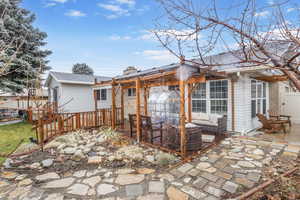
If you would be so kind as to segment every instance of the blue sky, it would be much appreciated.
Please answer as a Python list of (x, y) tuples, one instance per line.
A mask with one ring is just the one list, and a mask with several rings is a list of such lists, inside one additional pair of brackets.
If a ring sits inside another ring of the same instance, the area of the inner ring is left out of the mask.
[(53, 55), (49, 56), (50, 64), (53, 70), (60, 71), (70, 72), (73, 64), (85, 62), (92, 67), (97, 75), (105, 75), (109, 76), (121, 74), (119, 73), (128, 66), (136, 66), (141, 69), (158, 66), (176, 61), (167, 51), (160, 47), (158, 42), (150, 38), (147, 31), (153, 27), (153, 20), (159, 15), (158, 10), (158, 6), (154, 1), (146, 0), (23, 0), (22, 6), (36, 14), (37, 18), (34, 25), (48, 34), (47, 42), (48, 42), (47, 48), (53, 51)]
[[(43, 31), (47, 32), (48, 36), (47, 40), (48, 44), (46, 47), (54, 52), (49, 58), (52, 70), (58, 71), (71, 72), (72, 65), (76, 63), (86, 63), (93, 68), (96, 75), (112, 76), (120, 74), (128, 66), (135, 66), (139, 69), (143, 69), (150, 68), (172, 63), (178, 60), (173, 56), (158, 43), (147, 31), (154, 28), (154, 19), (163, 14), (155, 0), (23, 0), (22, 6), (36, 14), (37, 18), (34, 25)], [(257, 17), (264, 19), (272, 14), (267, 8), (256, 13)], [(263, 0), (258, 3), (262, 5), (272, 5), (275, 0)], [(292, 13), (300, 7), (292, 6), (294, 7), (287, 7), (287, 13)], [(222, 6), (228, 5), (228, 0), (220, 0)], [(232, 0), (238, 2), (243, 0)], [(291, 0), (296, 2), (299, 0)]]

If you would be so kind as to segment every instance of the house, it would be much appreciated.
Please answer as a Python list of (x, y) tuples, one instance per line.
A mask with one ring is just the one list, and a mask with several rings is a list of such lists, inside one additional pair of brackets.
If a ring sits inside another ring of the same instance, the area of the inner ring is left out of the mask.
[[(208, 73), (204, 77), (201, 73), (203, 68), (196, 67), (193, 63), (173, 64), (141, 71), (135, 71), (115, 77), (111, 80), (101, 82), (95, 85), (94, 89), (100, 92), (100, 96), (95, 103), (96, 109), (101, 108), (111, 108), (114, 101), (115, 105), (122, 108), (122, 117), (127, 118), (128, 114), (132, 114), (136, 113), (138, 108), (143, 113), (150, 115), (157, 114), (151, 105), (151, 101), (157, 99), (161, 99), (161, 94), (171, 91), (178, 90), (179, 80), (184, 79), (185, 89), (185, 108), (186, 118), (188, 122), (215, 124), (217, 123), (217, 119), (224, 115), (227, 115), (227, 130), (246, 134), (262, 125), (257, 119), (256, 114), (260, 113), (268, 115), (268, 111), (271, 103), (270, 96), (272, 85), (279, 81), (286, 81), (288, 78), (267, 66), (251, 66), (239, 64), (229, 64), (238, 59), (231, 53), (228, 52), (206, 57), (205, 60), (210, 64), (224, 63), (221, 65), (217, 65)], [(163, 105), (155, 104), (156, 108), (160, 106), (167, 106), (165, 101)], [(140, 88), (139, 97), (135, 97), (137, 93), (137, 88)], [(179, 122), (179, 106), (175, 109), (178, 115)], [(281, 49), (276, 49), (276, 51), (284, 51)], [(112, 94), (116, 94), (114, 100)], [(164, 94), (164, 98), (170, 94)], [(165, 121), (161, 114), (161, 120)], [(180, 95), (178, 94), (178, 101)]]
[(98, 81), (102, 81), (110, 79), (109, 77), (98, 76), (79, 74), (68, 73), (62, 72), (57, 72), (51, 71), (46, 79), (45, 86), (48, 87), (48, 101), (57, 103), (58, 112), (70, 113), (75, 112), (81, 112), (94, 111), (95, 107), (93, 102), (94, 98), (92, 86), (95, 84), (95, 80)]

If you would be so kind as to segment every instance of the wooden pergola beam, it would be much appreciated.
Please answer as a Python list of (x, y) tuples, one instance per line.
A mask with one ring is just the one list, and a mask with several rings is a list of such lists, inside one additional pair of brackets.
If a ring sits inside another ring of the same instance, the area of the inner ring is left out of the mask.
[(136, 81), (136, 126), (137, 138), (137, 142), (140, 143), (141, 141), (141, 122), (140, 105), (140, 94), (141, 82), (139, 78)]
[(185, 158), (186, 156), (186, 136), (185, 119), (186, 119), (185, 114), (185, 81), (181, 80), (179, 81), (180, 95), (180, 130), (180, 149), (182, 157)]
[(124, 89), (122, 86), (121, 91), (121, 128), (124, 129), (125, 122), (124, 117)]
[(287, 81), (288, 79), (289, 78), (285, 75), (275, 75), (271, 76), (263, 76), (253, 77), (254, 79), (268, 82), (272, 82)]
[(144, 103), (143, 101), (144, 105), (144, 115), (146, 115), (147, 117), (148, 113), (148, 88), (146, 87), (144, 87)]
[(111, 124), (113, 129), (117, 128), (116, 127), (116, 92), (115, 85), (115, 81), (113, 78), (112, 85), (112, 109)]
[(192, 95), (192, 85), (190, 84), (188, 84), (188, 100), (187, 98), (188, 102), (188, 122), (191, 123), (192, 121), (192, 103), (191, 99)]

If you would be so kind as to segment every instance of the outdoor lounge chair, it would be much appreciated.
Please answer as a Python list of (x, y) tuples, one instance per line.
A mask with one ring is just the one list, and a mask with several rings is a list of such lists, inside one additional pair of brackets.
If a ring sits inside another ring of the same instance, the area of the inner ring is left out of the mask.
[(217, 136), (222, 135), (220, 134), (225, 134), (227, 130), (227, 115), (225, 115), (217, 119), (217, 125), (210, 125), (206, 124), (196, 123), (195, 124), (201, 127), (202, 134), (203, 133), (212, 133)]
[[(160, 142), (162, 145), (163, 139), (163, 122), (153, 123), (150, 116), (147, 116), (141, 115), (141, 124), (142, 140), (147, 141), (150, 139), (151, 145), (152, 144), (153, 144), (155, 139), (160, 138)], [(137, 125), (136, 119), (136, 115), (134, 114), (129, 114), (130, 130), (130, 137), (133, 137), (134, 134), (136, 134), (136, 123)], [(154, 134), (157, 133), (158, 131), (158, 134)]]
[(278, 120), (268, 119), (262, 114), (257, 114), (257, 116), (259, 120), (262, 124), (262, 129), (265, 130), (266, 133), (273, 133), (278, 132), (282, 130), (285, 134), (286, 132), (285, 124), (288, 122), (285, 120)]
[(274, 111), (270, 111), (269, 109), (269, 115), (270, 119), (278, 120), (282, 120), (287, 121), (285, 122), (289, 124), (289, 127), (293, 126), (292, 125), (291, 120), (291, 116), (287, 115), (281, 115)]

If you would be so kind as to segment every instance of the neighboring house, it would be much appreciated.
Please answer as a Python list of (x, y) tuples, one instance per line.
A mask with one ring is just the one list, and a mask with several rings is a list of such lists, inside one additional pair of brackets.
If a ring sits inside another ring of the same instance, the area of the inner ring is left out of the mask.
[[(228, 131), (233, 131), (245, 134), (261, 126), (261, 123), (257, 120), (256, 114), (260, 113), (268, 115), (268, 111), (270, 108), (270, 86), (277, 83), (275, 82), (287, 79), (277, 71), (275, 71), (266, 66), (254, 66), (232, 65), (228, 64), (215, 67), (213, 70), (218, 73), (223, 73), (226, 75), (222, 78), (219, 77), (215, 78), (207, 77), (205, 82), (193, 84), (194, 89), (192, 95), (190, 104), (192, 112), (192, 122), (198, 122), (210, 124), (216, 124), (218, 118), (223, 115), (227, 115), (228, 122), (227, 127)], [(144, 76), (157, 74), (170, 71), (177, 70), (180, 76), (187, 73), (178, 70), (180, 66), (178, 63), (142, 71), (134, 71), (131, 73), (115, 77), (114, 80), (126, 80)], [(124, 93), (125, 111), (125, 119), (129, 113), (135, 113), (135, 88), (126, 88)], [(211, 56), (205, 58), (207, 62), (211, 64), (222, 63), (232, 63), (238, 59), (230, 53), (223, 53)], [(98, 108), (111, 108), (111, 86), (97, 86), (94, 88), (107, 96), (103, 102), (100, 97), (97, 102)], [(149, 97), (153, 96), (168, 90), (176, 90), (176, 86), (159, 86), (150, 88)], [(116, 93), (116, 100), (117, 108), (120, 104), (120, 92)], [(201, 73), (201, 68), (191, 67), (191, 71), (195, 70)], [(144, 106), (143, 91), (142, 89), (141, 98), (141, 106)], [(186, 113), (189, 106), (186, 101)], [(193, 64), (185, 64), (190, 67)], [(276, 51), (280, 51), (278, 48)]]
[(109, 77), (87, 75), (59, 72), (51, 71), (48, 76), (46, 80), (45, 86), (48, 87), (48, 92), (49, 96), (48, 98), (49, 102), (56, 102), (58, 107), (58, 111), (66, 113), (94, 111), (95, 109), (94, 102), (94, 98), (92, 86), (95, 84), (95, 81), (104, 81), (110, 79)]

